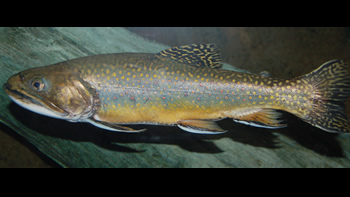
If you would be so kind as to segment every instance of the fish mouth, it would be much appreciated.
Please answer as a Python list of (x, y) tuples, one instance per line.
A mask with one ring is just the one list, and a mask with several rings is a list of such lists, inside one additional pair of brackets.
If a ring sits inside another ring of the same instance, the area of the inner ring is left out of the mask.
[(3, 87), (8, 96), (16, 103), (22, 107), (34, 112), (37, 113), (55, 118), (63, 119), (67, 119), (66, 118), (69, 114), (68, 112), (55, 105), (49, 101), (44, 100), (26, 93), (27, 92), (22, 92), (15, 89), (12, 89), (12, 85), (8, 83), (4, 83)]
[(41, 105), (40, 103), (28, 96), (16, 90), (11, 89), (11, 85), (7, 83), (6, 82), (3, 86), (4, 89), (7, 94), (11, 97), (16, 98), (14, 99), (19, 99), (29, 102), (39, 105)]

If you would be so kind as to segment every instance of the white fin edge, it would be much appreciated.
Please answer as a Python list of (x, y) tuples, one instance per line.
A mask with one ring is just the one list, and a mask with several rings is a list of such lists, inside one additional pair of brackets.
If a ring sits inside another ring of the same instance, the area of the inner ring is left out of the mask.
[(275, 129), (284, 128), (288, 126), (286, 125), (278, 126), (274, 126), (262, 125), (252, 122), (245, 121), (232, 119), (235, 121), (233, 122), (235, 122), (247, 125), (256, 127), (260, 128)]
[(82, 120), (82, 122), (86, 122), (91, 124), (99, 128), (107, 130), (116, 132), (133, 133), (137, 133), (145, 131), (147, 129), (135, 130), (122, 130), (111, 127), (109, 127), (105, 125), (98, 122), (94, 121), (90, 119), (86, 119)]
[(191, 133), (200, 134), (222, 134), (228, 132), (226, 131), (221, 132), (217, 132), (206, 130), (197, 130), (193, 128), (185, 127), (178, 124), (177, 126), (183, 130)]

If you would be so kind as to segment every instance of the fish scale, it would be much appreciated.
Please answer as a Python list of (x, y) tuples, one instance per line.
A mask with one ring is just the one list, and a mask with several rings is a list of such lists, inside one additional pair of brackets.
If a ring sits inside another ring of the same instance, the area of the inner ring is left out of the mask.
[[(286, 109), (298, 111), (298, 113), (306, 113), (306, 107), (300, 103), (305, 93), (299, 92), (300, 96), (296, 96), (296, 82), (288, 80), (282, 80), (266, 78), (258, 75), (221, 70), (216, 70), (209, 68), (193, 68), (175, 61), (153, 60), (140, 63), (139, 59), (146, 59), (143, 53), (140, 58), (133, 54), (130, 59), (125, 59), (126, 55), (122, 55), (118, 54), (119, 57), (104, 57), (108, 59), (118, 60), (110, 64), (106, 63), (98, 66), (99, 71), (99, 75), (93, 74), (85, 74), (87, 70), (92, 69), (93, 62), (88, 65), (80, 67), (85, 80), (96, 82), (91, 84), (93, 85), (101, 99), (102, 105), (95, 116), (98, 120), (119, 123), (143, 123), (176, 124), (177, 120), (186, 119), (190, 117), (194, 119), (220, 119), (226, 116), (233, 118), (240, 117), (233, 112), (238, 106), (242, 107), (276, 108), (286, 110)], [(178, 117), (173, 115), (169, 117), (164, 114), (176, 112), (182, 115)], [(126, 110), (131, 110), (132, 117), (124, 115)], [(288, 88), (281, 89), (287, 85)]]
[(236, 72), (220, 69), (222, 59), (218, 49), (212, 44), (195, 44), (170, 48), (155, 54), (133, 53), (105, 54), (79, 58), (44, 67), (26, 70), (10, 78), (4, 88), (11, 98), (20, 105), (38, 113), (74, 122), (88, 122), (102, 128), (114, 131), (131, 132), (138, 132), (144, 130), (135, 130), (118, 124), (134, 124), (177, 125), (182, 129), (190, 132), (206, 134), (214, 134), (226, 132), (214, 122), (224, 118), (231, 118), (237, 122), (259, 127), (274, 129), (287, 126), (281, 123), (279, 110), (290, 112), (305, 121), (328, 132), (349, 132), (349, 122), (344, 112), (344, 103), (350, 94), (350, 78), (346, 63), (340, 59), (327, 62), (311, 73), (290, 80), (271, 78), (260, 75)]

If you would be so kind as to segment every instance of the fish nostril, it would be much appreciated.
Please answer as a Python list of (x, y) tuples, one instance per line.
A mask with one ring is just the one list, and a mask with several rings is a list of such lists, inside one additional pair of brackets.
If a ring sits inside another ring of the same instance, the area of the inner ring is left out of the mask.
[(18, 75), (21, 81), (24, 81), (25, 79), (24, 75), (21, 73), (18, 74)]

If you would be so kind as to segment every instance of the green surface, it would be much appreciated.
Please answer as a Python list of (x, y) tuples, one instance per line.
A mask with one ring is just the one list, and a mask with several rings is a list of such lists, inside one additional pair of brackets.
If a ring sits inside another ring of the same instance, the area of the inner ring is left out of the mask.
[[(21, 135), (45, 154), (64, 167), (350, 167), (350, 134), (331, 134), (312, 127), (288, 114), (290, 128), (275, 130), (262, 129), (236, 124), (229, 120), (225, 120), (218, 123), (225, 129), (229, 129), (228, 133), (221, 135), (198, 135), (187, 133), (175, 127), (155, 126), (134, 126), (134, 128), (148, 128), (146, 132), (135, 134), (118, 133), (106, 131), (84, 123), (71, 123), (38, 115), (13, 104), (1, 88), (0, 93), (0, 121)], [(147, 52), (154, 53), (167, 48), (167, 46), (145, 40), (121, 28), (1, 28), (0, 33), (0, 84), (5, 83), (8, 77), (20, 71), (28, 68), (47, 65), (74, 58), (95, 54), (125, 52)]]

